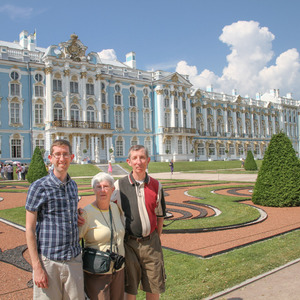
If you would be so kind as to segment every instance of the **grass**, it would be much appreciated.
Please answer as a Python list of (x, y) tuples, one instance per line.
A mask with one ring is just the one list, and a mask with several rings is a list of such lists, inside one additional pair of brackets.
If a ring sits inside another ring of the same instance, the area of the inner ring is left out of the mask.
[[(188, 220), (165, 221), (164, 224), (168, 226), (163, 229), (167, 231), (174, 229), (186, 229), (209, 228), (239, 224), (252, 221), (257, 219), (260, 215), (258, 211), (254, 208), (250, 206), (237, 202), (242, 200), (249, 199), (249, 197), (241, 197), (220, 195), (211, 193), (212, 190), (216, 189), (216, 187), (208, 187), (204, 188), (189, 190), (189, 194), (198, 197), (204, 197), (204, 199), (194, 200), (192, 201), (196, 202), (211, 205), (217, 208), (223, 212), (217, 217), (204, 218)], [(228, 188), (228, 186), (218, 186), (217, 189)], [(241, 186), (230, 186), (230, 188), (239, 187)]]
[(91, 177), (95, 175), (100, 172), (101, 172), (101, 169), (92, 164), (76, 165), (78, 164), (71, 164), (68, 171), (69, 175), (72, 177), (91, 176)]
[[(179, 161), (174, 163), (174, 172), (200, 172), (205, 170), (211, 170), (215, 172), (223, 173), (230, 172), (234, 169), (239, 169), (238, 172), (244, 173), (248, 174), (250, 172), (241, 169), (241, 162), (237, 160), (233, 161), (198, 161), (194, 162), (184, 161)], [(169, 162), (150, 162), (148, 166), (149, 173), (170, 172)], [(127, 163), (117, 163), (125, 169), (129, 171), (131, 170)], [(261, 166), (262, 160), (256, 161), (258, 168)], [(256, 173), (258, 172), (253, 172)]]
[[(168, 250), (164, 249), (165, 265), (167, 277), (166, 288), (166, 292), (162, 294), (161, 299), (171, 300), (175, 299), (184, 300), (202, 299), (216, 293), (240, 283), (246, 280), (285, 264), (300, 257), (300, 231), (297, 230), (292, 232), (244, 247), (207, 259)], [(208, 203), (219, 207), (223, 212), (219, 217), (211, 218), (201, 219), (201, 226), (215, 226), (229, 224), (234, 217), (237, 222), (246, 221), (252, 211), (240, 207), (244, 205), (235, 202), (243, 198), (215, 195), (210, 193), (212, 187), (192, 190), (188, 193), (205, 198), (198, 201), (202, 203)], [(0, 217), (14, 222), (25, 227), (25, 207), (19, 207), (0, 211)], [(100, 170), (89, 167), (93, 165), (82, 165), (80, 166), (72, 165), (70, 169), (71, 176), (92, 176)], [(171, 187), (182, 185), (191, 185), (194, 181), (180, 180), (164, 180), (163, 183)], [(242, 214), (242, 220), (237, 219), (233, 212), (227, 212), (227, 210), (239, 209)], [(75, 179), (79, 184), (90, 184), (90, 178)], [(137, 299), (141, 300), (146, 298), (143, 292), (139, 292)], [(159, 170), (162, 167), (169, 171), (169, 166), (159, 166), (155, 169)], [(221, 183), (219, 182), (204, 182), (202, 181), (198, 184)], [(202, 167), (207, 170), (207, 165)], [(166, 163), (156, 163), (161, 165)], [(16, 190), (10, 189), (11, 192)], [(88, 166), (89, 169), (84, 169)]]

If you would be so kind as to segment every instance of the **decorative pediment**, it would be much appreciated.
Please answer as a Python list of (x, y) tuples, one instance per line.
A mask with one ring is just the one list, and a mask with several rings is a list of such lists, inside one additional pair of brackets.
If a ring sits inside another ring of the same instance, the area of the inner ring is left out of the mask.
[(76, 34), (72, 34), (70, 40), (66, 42), (59, 44), (62, 50), (62, 56), (68, 58), (72, 59), (74, 61), (78, 62), (82, 61), (86, 61), (86, 58), (85, 53), (87, 49), (87, 46), (84, 46), (82, 42), (79, 40), (77, 35)]
[(163, 77), (156, 81), (165, 82), (165, 83), (169, 82), (170, 85), (174, 85), (175, 84), (179, 85), (192, 86), (190, 82), (183, 76), (176, 72), (164, 77)]

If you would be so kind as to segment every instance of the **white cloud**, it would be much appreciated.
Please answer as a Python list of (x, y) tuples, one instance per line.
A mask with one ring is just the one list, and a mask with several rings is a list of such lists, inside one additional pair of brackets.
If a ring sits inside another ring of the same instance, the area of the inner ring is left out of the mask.
[(207, 85), (212, 84), (216, 92), (224, 92), (230, 94), (232, 89), (237, 89), (237, 92), (243, 96), (247, 94), (254, 98), (256, 92), (266, 93), (271, 89), (280, 89), (280, 94), (284, 95), (289, 92), (293, 92), (294, 96), (300, 98), (300, 87), (299, 83), (300, 75), (300, 63), (298, 49), (290, 49), (278, 56), (274, 65), (268, 66), (274, 55), (272, 48), (272, 42), (275, 37), (267, 27), (260, 27), (259, 23), (254, 21), (239, 21), (230, 25), (224, 27), (219, 39), (230, 48), (231, 52), (227, 57), (227, 65), (223, 70), (222, 75), (218, 76), (209, 70), (204, 70), (199, 74), (195, 66), (189, 66), (187, 62), (181, 61), (177, 64), (176, 71), (190, 76), (190, 80), (195, 87), (205, 89)]
[(115, 50), (113, 49), (105, 49), (100, 52), (98, 52), (98, 54), (100, 57), (100, 59), (113, 60), (117, 60), (117, 56)]
[(0, 13), (4, 13), (8, 15), (11, 20), (22, 19), (31, 17), (33, 13), (33, 8), (27, 7), (20, 7), (12, 5), (7, 4), (7, 5), (0, 6)]

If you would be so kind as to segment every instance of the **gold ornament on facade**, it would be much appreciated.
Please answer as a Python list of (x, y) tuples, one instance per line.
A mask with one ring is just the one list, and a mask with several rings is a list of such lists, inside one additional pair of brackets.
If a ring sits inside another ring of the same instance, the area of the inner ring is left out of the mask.
[(178, 82), (179, 79), (177, 75), (178, 74), (174, 74), (171, 79), (173, 83), (174, 82)]
[(80, 73), (81, 77), (82, 78), (86, 78), (87, 76), (87, 72), (82, 72)]
[(157, 95), (163, 95), (163, 90), (157, 90), (155, 91)]
[(67, 69), (63, 71), (64, 73), (64, 75), (65, 77), (70, 76), (70, 71), (71, 70)]
[(96, 74), (96, 80), (102, 80), (103, 78), (104, 77), (100, 74)]
[(46, 75), (51, 74), (52, 74), (53, 68), (51, 67), (46, 67), (44, 70), (44, 72)]

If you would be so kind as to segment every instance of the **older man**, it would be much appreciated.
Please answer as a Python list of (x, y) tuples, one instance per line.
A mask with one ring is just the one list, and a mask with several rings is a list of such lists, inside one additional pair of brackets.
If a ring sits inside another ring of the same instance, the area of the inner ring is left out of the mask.
[(146, 292), (146, 300), (159, 299), (159, 295), (165, 291), (165, 272), (160, 237), (162, 231), (165, 212), (165, 203), (163, 191), (160, 183), (145, 172), (150, 161), (147, 150), (143, 145), (135, 145), (130, 148), (128, 156), (127, 162), (132, 168), (132, 172), (127, 176), (119, 180), (115, 183), (116, 191), (116, 199), (124, 212), (125, 218), (125, 228), (126, 232), (125, 239), (125, 246), (126, 284), (125, 286), (126, 296), (128, 300), (136, 299), (137, 292), (139, 284), (141, 284), (141, 289)]

